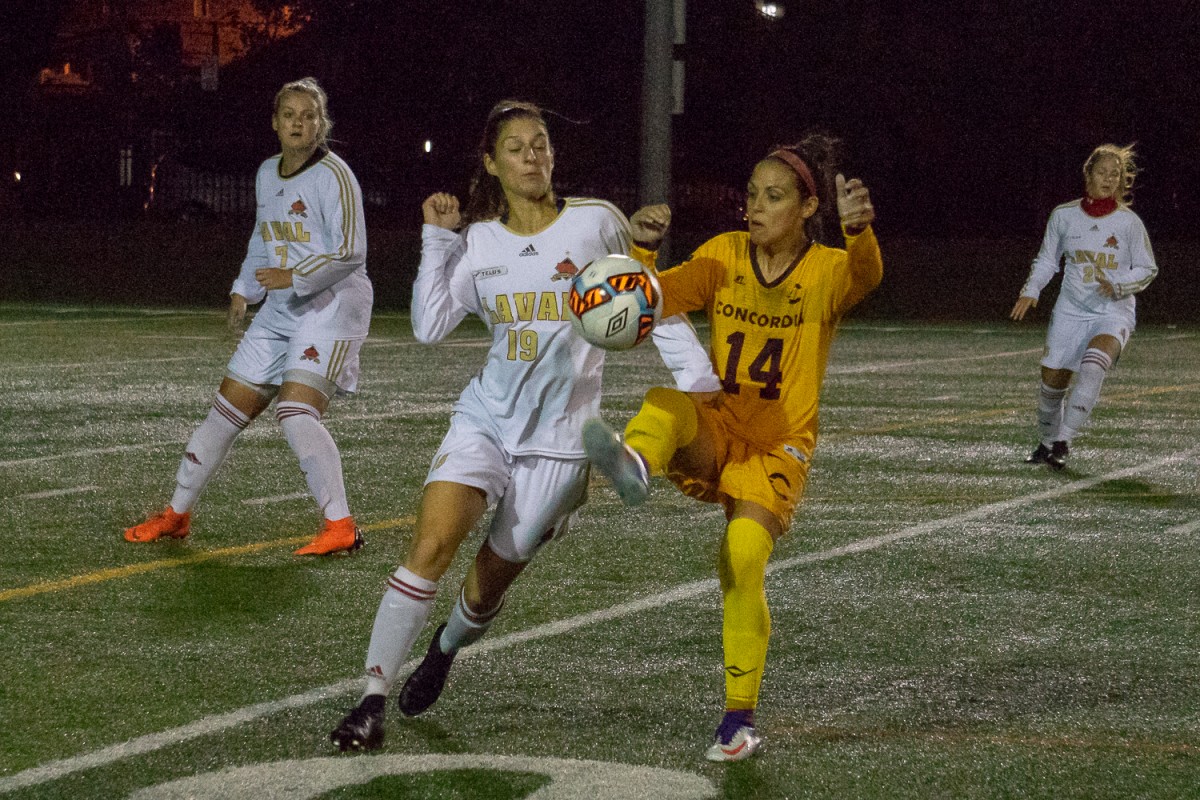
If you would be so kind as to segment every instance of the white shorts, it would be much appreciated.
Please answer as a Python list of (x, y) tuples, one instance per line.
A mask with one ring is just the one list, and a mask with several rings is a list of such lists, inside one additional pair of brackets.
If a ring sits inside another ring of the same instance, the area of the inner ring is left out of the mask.
[(1118, 340), (1123, 350), (1135, 328), (1135, 319), (1133, 315), (1123, 310), (1088, 316), (1058, 312), (1057, 308), (1052, 315), (1041, 365), (1049, 369), (1066, 369), (1076, 373), (1090, 341), (1098, 335), (1108, 335)]
[(252, 325), (246, 332), (229, 362), (226, 371), (227, 376), (251, 387), (278, 387), (285, 381), (306, 384), (330, 397), (339, 389), (348, 392), (356, 392), (359, 373), (359, 355), (364, 339), (320, 339), (291, 337)]
[(544, 456), (513, 456), (480, 424), (468, 416), (455, 412), (448, 432), (434, 457), (426, 482), (445, 481), (472, 486), (485, 492), (488, 505), (496, 507), (489, 527), (488, 544), (498, 556), (513, 563), (526, 563), (541, 545), (566, 533), (571, 516), (586, 502), (589, 468), (587, 459), (562, 459)]

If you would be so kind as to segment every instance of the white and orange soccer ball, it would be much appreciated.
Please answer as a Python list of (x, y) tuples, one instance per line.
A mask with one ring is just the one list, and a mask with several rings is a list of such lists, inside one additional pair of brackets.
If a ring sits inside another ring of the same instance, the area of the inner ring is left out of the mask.
[(647, 339), (661, 317), (662, 303), (661, 289), (655, 276), (638, 261), (628, 256), (615, 254), (596, 259), (573, 278), (569, 296), (572, 326), (579, 335), (594, 346), (609, 350), (627, 350)]

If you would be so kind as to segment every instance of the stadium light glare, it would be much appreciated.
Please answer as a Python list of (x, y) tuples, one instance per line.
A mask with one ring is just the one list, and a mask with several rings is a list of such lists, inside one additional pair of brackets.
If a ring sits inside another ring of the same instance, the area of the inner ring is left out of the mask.
[(783, 4), (766, 0), (756, 0), (755, 6), (759, 14), (765, 18), (773, 21), (781, 19), (785, 13), (785, 9)]

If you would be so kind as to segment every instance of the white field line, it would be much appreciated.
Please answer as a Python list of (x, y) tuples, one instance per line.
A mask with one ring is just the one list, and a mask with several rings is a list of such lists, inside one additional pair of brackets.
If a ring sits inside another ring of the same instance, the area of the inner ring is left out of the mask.
[[(97, 361), (66, 363), (52, 363), (18, 364), (7, 366), (5, 371), (10, 371), (18, 369), (31, 370), (45, 370), (54, 374), (55, 370), (84, 368), (96, 369), (154, 364), (172, 362), (212, 360), (211, 355), (196, 355), (192, 356), (182, 356), (124, 360), (116, 361)], [(56, 379), (62, 377), (55, 374)]]
[(1028, 349), (959, 357), (945, 358), (916, 359), (905, 361), (881, 362), (874, 364), (869, 364), (831, 367), (827, 370), (828, 374), (836, 375), (868, 373), (900, 368), (924, 365), (932, 363), (945, 364), (958, 362), (987, 360), (1042, 352), (1042, 347)]
[(91, 485), (77, 487), (42, 491), (18, 495), (11, 498), (17, 500), (42, 499), (65, 496), (101, 490), (101, 486)]
[(54, 312), (64, 314), (64, 317), (48, 319), (13, 321), (0, 322), (0, 327), (23, 327), (48, 324), (56, 325), (71, 324), (102, 323), (119, 323), (138, 322), (152, 320), (159, 320), (175, 316), (184, 317), (211, 316), (221, 312), (198, 311), (194, 312), (174, 311), (131, 311), (128, 316), (101, 318), (65, 318), (65, 314), (74, 312)]
[[(362, 679), (355, 677), (280, 699), (256, 704), (222, 714), (210, 716), (176, 728), (142, 736), (88, 753), (46, 763), (0, 779), (0, 793), (54, 781), (84, 770), (106, 766), (122, 759), (151, 752), (215, 733), (289, 709), (304, 707), (361, 690)], [(1200, 455), (1200, 447), (1102, 475), (1077, 481), (1048, 490), (986, 505), (967, 512), (909, 527), (893, 533), (862, 539), (840, 547), (781, 560), (767, 567), (767, 574), (878, 549), (887, 545), (1025, 506), (1075, 493), (1105, 482), (1133, 476)], [(484, 641), (463, 650), (457, 658), (464, 659), (567, 633), (592, 625), (663, 607), (718, 590), (718, 579), (710, 578), (680, 585), (668, 591)], [(405, 672), (415, 668), (420, 659), (412, 659), (401, 668)]]
[(0, 468), (6, 467), (23, 466), (68, 458), (73, 459), (96, 455), (101, 455), (138, 450), (150, 449), (167, 446), (179, 446), (186, 443), (184, 440), (167, 442), (156, 442), (114, 446), (106, 448), (85, 449), (50, 455), (0, 461)]
[[(186, 437), (177, 440), (121, 445), (105, 448), (84, 449), (61, 453), (18, 459), (0, 460), (0, 468), (33, 465), (63, 459), (74, 459), (97, 455), (107, 455), (113, 453), (169, 447), (182, 448), (186, 443)], [(370, 421), (407, 418), (411, 416), (422, 416), (437, 412), (448, 414), (452, 409), (452, 401), (433, 404), (424, 403), (400, 412), (376, 414), (345, 415), (325, 419), (324, 423), (336, 426), (337, 422)], [(253, 438), (270, 435), (271, 429), (257, 426), (241, 434)]]
[(1184, 535), (1200, 531), (1200, 519), (1189, 522), (1166, 529), (1164, 533), (1168, 535)]
[(259, 506), (308, 498), (311, 495), (307, 492), (296, 492), (288, 494), (257, 498), (245, 499), (241, 501), (243, 505)]

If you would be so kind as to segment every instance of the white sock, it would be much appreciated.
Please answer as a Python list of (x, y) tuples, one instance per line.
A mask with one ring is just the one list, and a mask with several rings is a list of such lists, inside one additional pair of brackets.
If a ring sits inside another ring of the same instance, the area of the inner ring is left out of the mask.
[(388, 695), (398, 673), (416, 638), (428, 620), (438, 584), (420, 577), (403, 567), (398, 568), (390, 578), (375, 619), (366, 660), (366, 686), (364, 696), (374, 694)]
[(294, 401), (281, 401), (276, 403), (276, 415), (290, 447), (296, 454), (310, 490), (327, 519), (336, 520), (350, 516), (344, 483), (340, 454), (334, 441), (320, 421), (321, 413), (311, 405)]
[(1069, 443), (1082, 429), (1088, 420), (1097, 401), (1107, 372), (1112, 367), (1112, 359), (1103, 350), (1090, 348), (1085, 351), (1077, 377), (1066, 404), (1062, 426), (1061, 438)]
[(446, 626), (439, 640), (439, 647), (443, 653), (452, 653), (477, 641), (484, 636), (496, 617), (504, 606), (504, 598), (493, 609), (480, 613), (473, 612), (466, 604), (464, 591), (460, 591), (459, 597), (447, 621)]
[(1042, 382), (1039, 389), (1037, 409), (1037, 420), (1040, 439), (1041, 443), (1048, 447), (1055, 441), (1060, 438), (1060, 429), (1063, 417), (1063, 402), (1068, 389), (1055, 389)]
[(178, 513), (186, 513), (192, 508), (208, 482), (227, 456), (237, 435), (249, 425), (251, 419), (236, 408), (223, 396), (218, 393), (206, 418), (193, 433), (188, 443), (176, 475), (177, 485), (169, 506)]

